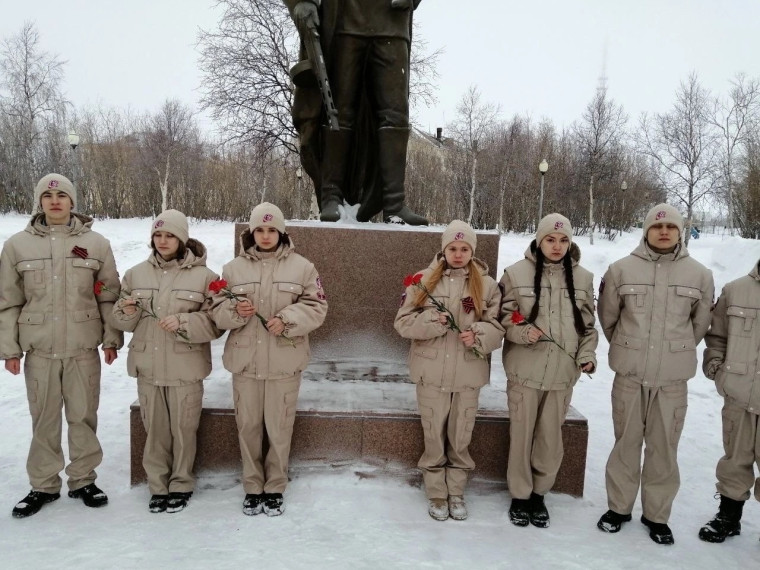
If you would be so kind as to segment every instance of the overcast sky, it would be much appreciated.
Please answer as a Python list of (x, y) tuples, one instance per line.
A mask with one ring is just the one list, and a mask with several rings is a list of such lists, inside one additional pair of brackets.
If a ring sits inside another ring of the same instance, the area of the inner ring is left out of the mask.
[[(703, 84), (714, 92), (726, 92), (729, 80), (739, 71), (760, 78), (760, 0), (519, 0), (423, 0), (415, 15), (431, 49), (442, 47), (445, 51), (440, 60), (439, 99), (437, 105), (414, 112), (419, 127), (431, 131), (455, 119), (457, 103), (470, 85), (478, 85), (485, 101), (500, 104), (503, 118), (526, 113), (535, 119), (550, 118), (561, 129), (580, 117), (605, 68), (609, 93), (634, 119), (643, 111), (665, 111), (671, 106), (678, 83), (696, 70)], [(166, 98), (177, 98), (196, 108), (202, 79), (197, 69), (196, 39), (198, 28), (213, 29), (220, 15), (212, 0), (103, 0), (99, 1), (1, 0), (0, 38), (17, 33), (25, 21), (34, 21), (42, 37), (43, 48), (66, 61), (64, 92), (75, 106), (95, 104), (140, 110), (156, 110)]]

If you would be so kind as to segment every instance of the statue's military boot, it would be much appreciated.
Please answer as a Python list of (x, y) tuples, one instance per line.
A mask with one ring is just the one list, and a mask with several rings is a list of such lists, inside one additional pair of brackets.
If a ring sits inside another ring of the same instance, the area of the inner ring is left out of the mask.
[(384, 127), (378, 130), (379, 161), (378, 161), (382, 187), (383, 221), (387, 223), (398, 223), (412, 225), (428, 225), (428, 220), (414, 212), (404, 205), (405, 195), (405, 176), (407, 147), (409, 135), (409, 128)]
[(349, 129), (341, 129), (336, 132), (324, 127), (323, 134), (325, 145), (322, 172), (322, 183), (320, 201), (320, 220), (327, 222), (336, 222), (340, 220), (339, 206), (343, 203), (343, 188), (350, 147), (353, 131)]
[(719, 511), (712, 520), (705, 524), (699, 531), (699, 538), (704, 541), (715, 543), (722, 543), (727, 537), (739, 535), (741, 532), (741, 524), (740, 520), (742, 515), (744, 501), (738, 501), (722, 495), (720, 495), (720, 502)]

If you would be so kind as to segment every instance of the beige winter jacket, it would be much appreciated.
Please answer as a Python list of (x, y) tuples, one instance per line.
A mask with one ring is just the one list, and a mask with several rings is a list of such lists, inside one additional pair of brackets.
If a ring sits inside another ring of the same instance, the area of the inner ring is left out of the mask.
[[(541, 283), (541, 291), (538, 314), (534, 324), (557, 342), (562, 348), (545, 339), (529, 345), (526, 336), (527, 326), (512, 323), (512, 315), (516, 309), (527, 319), (535, 302), (534, 282), (536, 267), (536, 246), (534, 240), (525, 252), (525, 258), (506, 269), (501, 279), (502, 297), (500, 316), (502, 325), (506, 328), (506, 342), (502, 357), (505, 371), (509, 380), (534, 389), (547, 390), (563, 390), (574, 386), (581, 374), (580, 368), (583, 364), (592, 363), (596, 369), (595, 351), (598, 343), (598, 333), (595, 327), (593, 288), (593, 274), (579, 265), (580, 249), (573, 242), (567, 254), (571, 256), (575, 300), (570, 299), (563, 264), (545, 263)], [(576, 331), (571, 302), (577, 303), (585, 328), (585, 334), (579, 336)]]
[[(24, 230), (12, 236), (5, 242), (0, 259), (0, 359), (21, 357), (23, 352), (33, 351), (38, 356), (49, 358), (71, 358), (98, 347), (101, 343), (104, 348), (120, 348), (123, 344), (123, 334), (110, 325), (111, 309), (119, 290), (119, 278), (110, 244), (102, 235), (91, 230), (93, 219), (80, 214), (72, 214), (70, 225), (64, 226), (46, 226), (44, 214), (36, 214)], [(101, 280), (113, 293), (104, 290), (101, 295), (95, 296), (94, 284)]]
[(150, 308), (161, 318), (172, 315), (179, 316), (181, 330), (188, 336), (189, 342), (176, 334), (167, 332), (160, 328), (157, 320), (145, 311), (139, 310), (132, 315), (125, 315), (121, 301), (113, 306), (114, 325), (124, 331), (133, 332), (127, 362), (127, 374), (160, 386), (175, 386), (196, 382), (206, 377), (212, 371), (210, 341), (224, 334), (214, 324), (208, 312), (213, 301), (208, 285), (219, 277), (206, 266), (206, 247), (198, 241), (189, 239), (186, 254), (182, 260), (165, 261), (152, 252), (148, 259), (127, 271), (122, 282), (122, 296), (135, 298), (144, 308)]
[(250, 229), (241, 234), (241, 254), (223, 267), (223, 277), (232, 292), (241, 297), (248, 298), (266, 320), (278, 316), (286, 326), (285, 333), (294, 343), (295, 347), (282, 336), (275, 337), (266, 330), (256, 315), (245, 319), (236, 313), (236, 300), (228, 299), (222, 292), (214, 298), (212, 317), (220, 329), (230, 330), (224, 349), (223, 362), (226, 369), (232, 373), (258, 379), (285, 379), (301, 373), (307, 365), (310, 357), (308, 334), (320, 326), (325, 318), (328, 306), (318, 273), (313, 264), (295, 252), (291, 237), (289, 245), (280, 246), (273, 254), (256, 251)]
[(714, 286), (712, 274), (707, 268), (689, 256), (688, 250), (681, 244), (671, 254), (658, 254), (652, 251), (642, 237), (641, 243), (630, 255), (610, 265), (600, 285), (599, 317), (606, 338), (610, 341), (609, 362), (612, 369), (619, 374), (636, 379), (644, 385), (653, 387), (670, 385), (688, 380), (695, 375), (697, 366), (696, 346), (703, 338), (710, 323)]
[[(401, 336), (412, 340), (409, 356), (410, 377), (413, 382), (436, 387), (447, 392), (456, 392), (485, 385), (489, 383), (489, 364), (487, 359), (479, 358), (471, 349), (464, 346), (457, 333), (439, 322), (437, 308), (428, 300), (421, 308), (413, 305), (417, 287), (411, 286), (406, 289), (404, 301), (395, 318), (394, 327)], [(487, 273), (489, 268), (483, 261), (473, 258), (481, 273), (483, 282), (483, 303), (481, 320), (477, 320), (475, 311), (466, 312), (462, 300), (470, 297), (467, 269), (446, 269), (439, 283), (431, 294), (448, 308), (462, 331), (473, 330), (476, 336), (475, 345), (483, 355), (487, 355), (500, 346), (505, 332), (498, 321), (500, 293), (497, 283)], [(427, 269), (422, 272), (424, 282), (436, 267), (442, 254), (438, 253)]]
[(707, 347), (704, 353), (703, 368), (705, 375), (715, 381), (718, 392), (734, 405), (741, 407), (752, 413), (760, 415), (760, 322), (760, 277), (759, 268), (756, 263), (750, 274), (729, 283), (725, 286), (713, 311), (711, 326), (705, 338)]

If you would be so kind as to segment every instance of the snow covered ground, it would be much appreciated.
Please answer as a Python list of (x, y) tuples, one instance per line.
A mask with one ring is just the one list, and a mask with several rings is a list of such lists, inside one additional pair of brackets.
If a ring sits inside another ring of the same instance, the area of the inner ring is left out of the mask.
[[(189, 507), (181, 513), (154, 515), (147, 511), (148, 487), (129, 485), (128, 407), (136, 398), (135, 382), (125, 372), (126, 349), (112, 367), (104, 366), (98, 430), (105, 455), (97, 482), (111, 498), (106, 508), (92, 510), (65, 496), (29, 519), (12, 519), (11, 507), (29, 491), (25, 465), (31, 429), (23, 378), (0, 370), (0, 562), (3, 568), (242, 568), (463, 568), (722, 568), (757, 567), (760, 563), (760, 507), (754, 500), (746, 504), (742, 535), (717, 546), (698, 540), (697, 529), (715, 513), (714, 465), (722, 454), (720, 415), (721, 401), (712, 383), (700, 373), (690, 382), (690, 405), (680, 447), (681, 487), (670, 520), (677, 543), (671, 547), (654, 545), (639, 521), (640, 505), (634, 509), (634, 519), (617, 535), (602, 534), (594, 525), (606, 508), (604, 466), (613, 441), (609, 396), (613, 375), (606, 362), (607, 342), (600, 340), (598, 370), (591, 381), (584, 376), (576, 389), (572, 404), (589, 419), (590, 437), (584, 498), (551, 494), (546, 501), (553, 520), (549, 529), (518, 528), (508, 523), (508, 493), (481, 483), (468, 488), (469, 520), (436, 522), (427, 515), (424, 493), (401, 479), (363, 477), (359, 465), (295, 470), (286, 494), (286, 514), (280, 518), (245, 517), (240, 510), (243, 493), (237, 472), (201, 477)], [(713, 270), (718, 292), (724, 283), (747, 273), (760, 256), (760, 242), (703, 233), (690, 247), (692, 255)], [(146, 258), (150, 220), (98, 220), (94, 228), (111, 239), (120, 273)], [(608, 264), (633, 250), (641, 236), (637, 230), (611, 243), (599, 235), (593, 248), (586, 238), (578, 238), (583, 265), (594, 272), (597, 285)], [(232, 255), (232, 224), (212, 221), (192, 222), (189, 234), (207, 244), (211, 269), (218, 270)], [(511, 234), (502, 237), (498, 272), (521, 257), (532, 236)], [(231, 389), (229, 375), (221, 368), (220, 343), (215, 347), (215, 370), (205, 384), (209, 397), (225, 397)], [(506, 405), (504, 372), (495, 354), (491, 388), (484, 395), (483, 405)], [(8, 215), (0, 217), (0, 242), (25, 226), (28, 216)]]

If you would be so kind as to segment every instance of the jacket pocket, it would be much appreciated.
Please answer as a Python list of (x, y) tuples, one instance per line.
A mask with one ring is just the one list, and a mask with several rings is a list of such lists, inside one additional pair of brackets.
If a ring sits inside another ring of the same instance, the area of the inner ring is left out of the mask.
[[(241, 334), (231, 334), (228, 338), (226, 342), (223, 354), (223, 365), (229, 371), (236, 374), (242, 373), (248, 370), (255, 353), (251, 347), (253, 346), (253, 340), (252, 336)], [(250, 373), (256, 370), (249, 370)]]
[(641, 377), (645, 360), (645, 352), (643, 348), (644, 344), (642, 339), (632, 337), (621, 334), (615, 334), (610, 345), (609, 362), (612, 369), (616, 372), (625, 376), (631, 376)]
[(90, 291), (94, 285), (96, 273), (100, 268), (100, 262), (94, 259), (83, 259), (76, 257), (71, 260), (73, 279), (75, 284), (78, 289), (83, 290)]
[(48, 282), (45, 269), (45, 261), (40, 259), (41, 260), (30, 260), (17, 263), (16, 268), (17, 272), (22, 275), (25, 289), (37, 289), (44, 288)]
[(39, 325), (44, 323), (44, 313), (22, 312), (19, 316), (17, 320), (17, 324)]
[[(138, 340), (133, 337), (128, 346), (129, 350), (127, 358), (127, 372), (130, 377), (138, 377), (138, 368), (142, 367), (138, 365), (138, 360), (141, 364), (145, 357), (144, 354), (146, 347), (146, 342)], [(152, 377), (152, 370), (144, 370), (141, 372), (149, 374), (147, 375)]]
[(689, 351), (696, 349), (696, 344), (694, 338), (684, 339), (670, 340), (669, 342), (670, 352), (674, 352)]
[(100, 314), (98, 308), (92, 308), (92, 309), (77, 311), (74, 312), (73, 317), (74, 322), (84, 322), (97, 319), (100, 319)]
[(190, 290), (175, 290), (176, 303), (175, 312), (186, 313), (197, 311), (205, 299), (204, 293)]
[(438, 349), (430, 347), (415, 347), (413, 351), (414, 355), (433, 360), (437, 358), (438, 353)]
[(625, 306), (629, 310), (634, 313), (642, 313), (646, 312), (648, 291), (649, 287), (646, 285), (636, 285), (631, 284), (621, 286), (618, 293), (623, 297)]
[(751, 337), (757, 320), (757, 309), (734, 306), (729, 306), (726, 312), (728, 319), (728, 336)]
[(278, 297), (277, 301), (280, 308), (292, 304), (303, 294), (304, 288), (303, 286), (297, 283), (289, 282), (278, 282), (274, 284), (277, 291)]
[[(536, 302), (536, 296), (534, 291), (532, 288), (520, 287), (517, 290), (517, 301), (520, 312), (527, 317)], [(540, 306), (545, 304), (544, 296), (539, 297), (539, 304)]]

